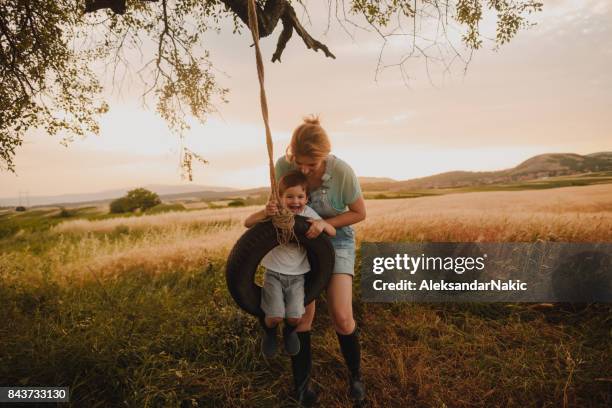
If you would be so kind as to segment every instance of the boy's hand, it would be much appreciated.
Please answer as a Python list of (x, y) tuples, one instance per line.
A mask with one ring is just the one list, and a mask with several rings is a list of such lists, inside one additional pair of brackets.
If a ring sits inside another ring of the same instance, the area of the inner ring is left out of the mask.
[(310, 218), (306, 220), (311, 224), (309, 229), (307, 230), (306, 235), (307, 238), (312, 239), (318, 237), (323, 231), (325, 227), (326, 223), (324, 220), (320, 219), (314, 219)]
[(269, 201), (266, 205), (265, 209), (265, 213), (267, 217), (271, 217), (278, 214), (279, 213), (278, 208), (277, 202), (275, 201)]

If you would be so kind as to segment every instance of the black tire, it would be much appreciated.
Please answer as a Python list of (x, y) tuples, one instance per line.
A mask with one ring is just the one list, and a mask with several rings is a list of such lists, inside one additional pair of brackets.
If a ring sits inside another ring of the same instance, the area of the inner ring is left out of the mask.
[[(245, 232), (234, 246), (229, 255), (226, 266), (226, 279), (229, 291), (239, 307), (251, 314), (259, 317), (265, 315), (260, 306), (261, 298), (261, 287), (253, 281), (258, 267), (263, 257), (271, 250), (278, 245), (276, 231), (271, 222), (267, 221), (257, 224)], [(295, 216), (294, 232), (300, 245), (306, 249), (311, 271), (305, 275), (305, 297), (304, 304), (309, 305), (326, 288), (334, 268), (335, 254), (332, 244), (327, 235), (323, 233), (315, 239), (309, 239), (304, 236), (310, 225), (303, 216)]]

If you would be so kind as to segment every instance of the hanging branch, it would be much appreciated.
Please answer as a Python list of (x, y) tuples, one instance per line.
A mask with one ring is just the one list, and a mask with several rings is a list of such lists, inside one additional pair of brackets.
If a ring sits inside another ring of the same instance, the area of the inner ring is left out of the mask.
[(193, 181), (193, 176), (192, 165), (193, 159), (195, 159), (204, 165), (208, 164), (209, 162), (201, 156), (189, 149), (183, 146), (182, 155), (181, 166), (182, 172), (181, 177), (189, 181)]
[[(263, 7), (257, 5), (256, 9), (259, 31), (259, 38), (267, 37), (272, 33), (280, 20), (283, 26), (283, 29), (278, 39), (277, 46), (272, 58), (272, 62), (281, 61), (281, 56), (294, 30), (302, 39), (307, 48), (317, 52), (320, 50), (324, 53), (326, 57), (335, 58), (326, 45), (313, 38), (300, 23), (293, 7), (288, 0), (267, 0)], [(88, 13), (104, 9), (110, 9), (116, 14), (124, 14), (126, 10), (126, 0), (86, 0), (85, 7), (85, 12)], [(248, 13), (247, 0), (219, 0), (225, 5), (227, 9), (232, 11), (244, 24), (248, 26)], [(158, 0), (139, 0), (144, 1), (155, 2)]]

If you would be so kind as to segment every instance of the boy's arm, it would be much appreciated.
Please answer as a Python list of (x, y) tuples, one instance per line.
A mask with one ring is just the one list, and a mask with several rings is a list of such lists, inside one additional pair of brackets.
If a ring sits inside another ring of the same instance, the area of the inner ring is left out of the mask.
[(250, 215), (244, 222), (245, 227), (249, 228), (253, 226), (259, 222), (264, 220), (269, 217), (276, 215), (278, 212), (278, 206), (276, 201), (269, 201), (264, 209)]
[(249, 228), (253, 226), (259, 222), (262, 221), (267, 218), (266, 211), (265, 209), (264, 209), (250, 215), (245, 219), (244, 223), (245, 227)]
[(306, 234), (307, 238), (315, 238), (323, 231), (332, 237), (336, 236), (336, 230), (331, 224), (326, 221), (310, 207), (307, 208), (305, 216), (309, 217), (308, 222), (312, 225), (309, 229)]
[(306, 234), (306, 238), (312, 239), (317, 237), (324, 231), (330, 236), (336, 236), (336, 229), (324, 220), (320, 218), (319, 219), (311, 218), (306, 219), (311, 225)]

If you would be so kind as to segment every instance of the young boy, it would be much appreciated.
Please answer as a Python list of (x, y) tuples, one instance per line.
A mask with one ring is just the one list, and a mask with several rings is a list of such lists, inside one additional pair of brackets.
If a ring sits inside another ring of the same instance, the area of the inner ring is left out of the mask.
[[(262, 324), (264, 331), (261, 348), (265, 358), (273, 357), (277, 350), (276, 331), (279, 323), (286, 318), (283, 330), (283, 338), (286, 351), (291, 355), (296, 355), (300, 349), (300, 344), (296, 329), (305, 311), (304, 304), (304, 275), (311, 269), (304, 249), (292, 243), (277, 246), (263, 258), (261, 264), (266, 268), (262, 293), (261, 307), (265, 314)], [(323, 220), (316, 212), (306, 205), (307, 201), (307, 179), (300, 171), (292, 171), (279, 180), (279, 192), (281, 199), (281, 205), (288, 209), (294, 214), (309, 217), (308, 221), (316, 228), (321, 229), (331, 236), (336, 236), (335, 228)], [(245, 221), (245, 226), (249, 228), (259, 222), (278, 213), (277, 204), (272, 201), (267, 204), (266, 208), (251, 215)]]

